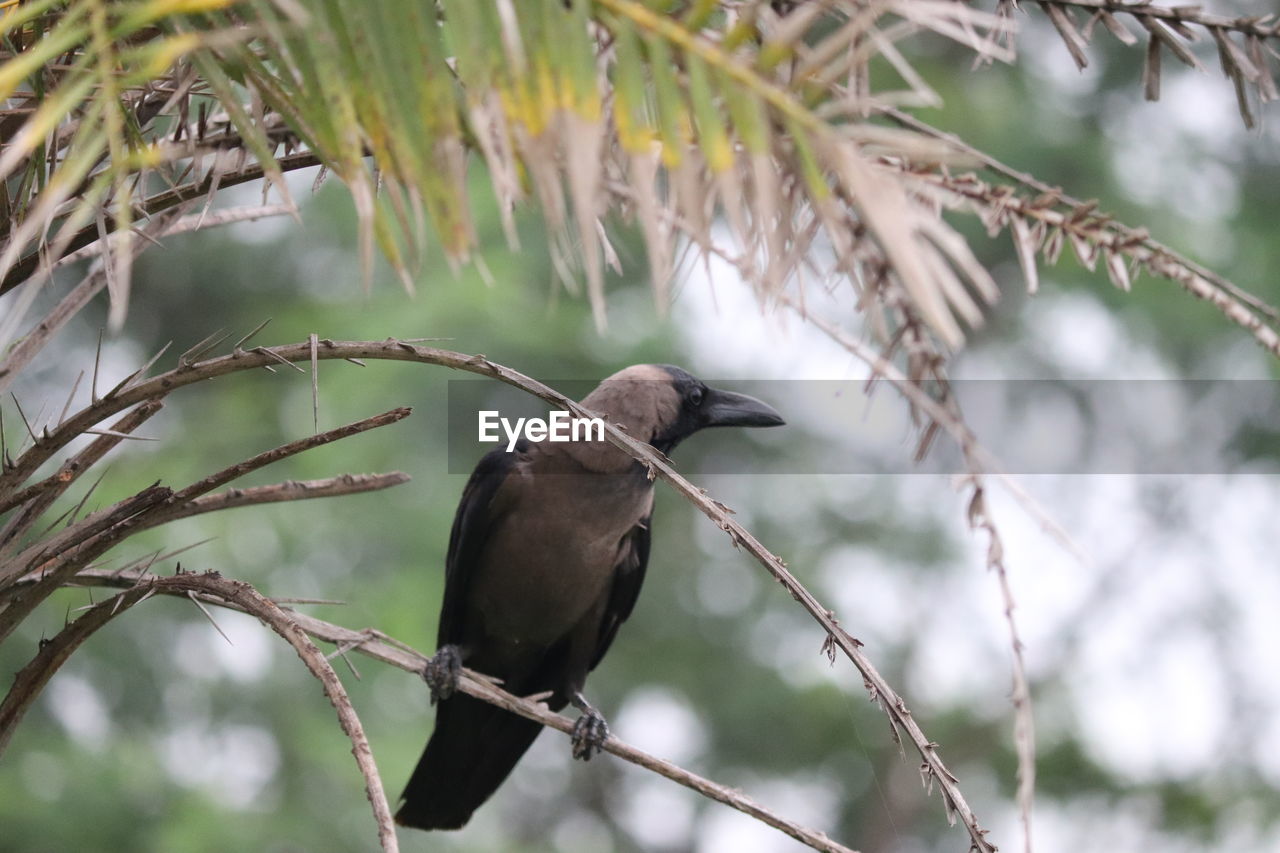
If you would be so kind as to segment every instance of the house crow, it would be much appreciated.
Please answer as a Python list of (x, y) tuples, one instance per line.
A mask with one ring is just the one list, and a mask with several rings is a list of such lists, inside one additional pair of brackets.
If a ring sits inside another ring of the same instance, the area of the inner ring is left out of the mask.
[[(649, 556), (653, 487), (645, 467), (606, 441), (532, 442), (521, 440), (511, 453), (500, 447), (482, 457), (463, 492), (451, 531), (436, 654), (423, 670), (438, 708), (434, 731), (406, 787), (395, 821), (404, 826), (425, 829), (457, 829), (497, 789), (543, 726), (454, 690), (461, 665), (500, 679), (505, 689), (518, 695), (544, 694), (550, 708), (558, 711), (570, 702), (582, 712), (574, 728), (573, 755), (587, 760), (608, 736), (605, 720), (581, 695), (587, 675), (601, 660), (636, 603)], [(679, 367), (637, 364), (612, 375), (581, 401), (583, 406), (666, 454), (685, 438), (708, 426), (780, 426), (784, 421), (771, 407), (749, 396), (710, 388)]]

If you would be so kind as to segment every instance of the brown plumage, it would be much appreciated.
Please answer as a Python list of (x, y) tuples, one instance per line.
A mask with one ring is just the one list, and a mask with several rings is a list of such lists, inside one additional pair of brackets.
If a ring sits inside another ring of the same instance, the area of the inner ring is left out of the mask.
[[(574, 756), (587, 759), (608, 734), (603, 718), (580, 695), (588, 673), (598, 664), (636, 603), (648, 559), (653, 490), (644, 467), (605, 440), (561, 443), (520, 441), (513, 453), (495, 449), (481, 460), (465, 488), (451, 532), (436, 655), (424, 672), (439, 707), (434, 732), (406, 787), (396, 821), (402, 825), (425, 829), (460, 828), (503, 781), (541, 730), (540, 725), (454, 691), (457, 668), (462, 665), (501, 679), (506, 689), (521, 696), (550, 691), (548, 706), (557, 711), (571, 702), (583, 711), (574, 732)], [(770, 426), (784, 423), (773, 409), (749, 396), (711, 389), (681, 369), (664, 365), (634, 365), (608, 378), (581, 403), (666, 454), (692, 433), (709, 426)]]

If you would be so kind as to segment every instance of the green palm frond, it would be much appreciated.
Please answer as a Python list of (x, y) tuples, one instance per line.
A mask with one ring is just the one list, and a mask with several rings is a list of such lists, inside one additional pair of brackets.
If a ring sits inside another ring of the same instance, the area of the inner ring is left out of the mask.
[[(163, 207), (260, 174), (282, 194), (285, 167), (322, 163), (350, 188), (360, 215), (362, 258), (367, 280), (378, 247), (407, 283), (432, 234), (453, 261), (465, 262), (476, 241), (465, 190), (470, 151), (483, 158), (514, 244), (510, 212), (518, 203), (536, 203), (550, 225), (558, 268), (570, 288), (582, 277), (600, 326), (606, 319), (602, 269), (609, 255), (602, 219), (617, 211), (636, 218), (646, 239), (658, 302), (664, 306), (678, 242), (729, 255), (767, 300), (804, 275), (851, 279), (863, 308), (898, 304), (912, 311), (950, 348), (963, 341), (962, 324), (977, 325), (996, 287), (941, 216), (937, 197), (902, 164), (945, 161), (949, 149), (924, 135), (867, 121), (883, 105), (929, 102), (936, 98), (893, 46), (921, 28), (964, 43), (985, 57), (1005, 58), (999, 37), (1008, 22), (947, 0), (897, 0), (876, 4), (839, 0), (804, 4), (784, 14), (760, 1), (675, 3), (662, 0), (443, 0), (436, 6), (416, 0), (139, 0), (43, 0), (13, 5), (5, 12), (0, 94), (8, 103), (0, 162), (6, 230), (0, 250), (0, 279), (6, 289), (36, 274), (39, 263), (111, 232), (113, 320), (120, 322), (126, 302), (131, 224)], [(867, 66), (879, 56), (900, 73), (903, 90), (871, 93)], [(724, 220), (730, 240), (712, 230)]]

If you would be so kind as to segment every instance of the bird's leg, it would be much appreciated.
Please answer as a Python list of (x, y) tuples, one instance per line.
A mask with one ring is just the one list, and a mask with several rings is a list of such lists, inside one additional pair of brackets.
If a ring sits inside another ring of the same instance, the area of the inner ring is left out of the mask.
[(609, 728), (603, 716), (576, 690), (572, 695), (571, 703), (583, 713), (574, 724), (572, 735), (572, 754), (575, 759), (588, 760), (596, 753), (602, 751), (603, 744), (609, 736)]
[(450, 697), (457, 689), (462, 660), (458, 646), (450, 644), (441, 647), (423, 667), (422, 676), (430, 688), (432, 705)]

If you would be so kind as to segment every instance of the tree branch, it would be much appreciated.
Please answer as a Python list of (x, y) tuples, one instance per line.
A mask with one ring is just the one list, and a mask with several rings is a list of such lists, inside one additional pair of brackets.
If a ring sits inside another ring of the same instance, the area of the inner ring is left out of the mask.
[(328, 661), (290, 614), (245, 583), (224, 578), (213, 572), (140, 579), (124, 592), (93, 606), (49, 641), (43, 642), (33, 660), (17, 674), (14, 684), (0, 706), (0, 755), (8, 744), (18, 723), (52, 676), (85, 640), (114, 617), (157, 593), (185, 595), (198, 592), (203, 600), (219, 604), (226, 603), (259, 619), (288, 642), (323, 687), (352, 746), (352, 750), (365, 781), (367, 795), (375, 815), (381, 847), (387, 853), (397, 853), (398, 845), (391, 813), (371, 749), (358, 716), (339, 678)]
[[(261, 179), (265, 176), (265, 170), (260, 163), (252, 163), (240, 169), (220, 173), (215, 181), (213, 175), (154, 194), (138, 203), (142, 216), (152, 216), (176, 206), (205, 197), (213, 188), (221, 189)], [(39, 252), (35, 251), (17, 260), (0, 279), (0, 296), (11, 290), (32, 276), (43, 261)], [(276, 158), (276, 165), (282, 173), (320, 165), (319, 157), (309, 152), (299, 152)], [(67, 252), (78, 250), (98, 241), (102, 235), (95, 223), (81, 229), (67, 239), (65, 246)], [(115, 227), (109, 221), (108, 229)]]
[[(53, 540), (57, 545), (37, 544), (16, 559), (11, 566), (0, 567), (0, 592), (4, 592), (12, 580), (38, 568), (43, 572), (33, 590), (13, 599), (0, 614), (0, 642), (7, 638), (28, 615), (71, 576), (125, 539), (139, 532), (173, 521), (215, 511), (252, 505), (346, 495), (383, 489), (406, 482), (410, 479), (406, 474), (394, 472), (380, 475), (344, 475), (316, 481), (294, 481), (241, 490), (236, 489), (181, 503), (174, 502), (175, 496), (168, 488), (156, 487), (118, 504), (147, 500), (143, 509), (119, 520), (124, 511), (113, 507), (96, 514)], [(115, 521), (109, 525), (97, 517), (111, 510)], [(96, 535), (86, 532), (95, 521)], [(51, 561), (41, 566), (38, 561), (47, 557)], [(26, 556), (33, 550), (37, 554), (33, 559)], [(70, 530), (81, 531), (72, 537)]]
[[(498, 379), (583, 418), (596, 416), (554, 389), (479, 355), (472, 356), (396, 340), (338, 342), (320, 338), (314, 354), (310, 342), (244, 351), (237, 349), (228, 355), (186, 364), (151, 379), (115, 388), (98, 402), (75, 414), (21, 456), (13, 469), (0, 477), (0, 494), (35, 470), (53, 451), (104, 418), (143, 399), (160, 398), (181, 387), (210, 378), (279, 363), (352, 358), (397, 360), (439, 365)], [(648, 467), (651, 474), (662, 478), (726, 532), (737, 547), (745, 548), (802, 605), (827, 633), (825, 648), (838, 648), (855, 664), (872, 696), (896, 727), (906, 731), (923, 759), (922, 773), (938, 782), (948, 816), (959, 816), (969, 833), (972, 845), (979, 853), (995, 851), (933, 744), (925, 736), (901, 698), (859, 649), (860, 643), (840, 627), (833, 611), (827, 609), (789, 572), (782, 560), (769, 551), (732, 517), (730, 510), (676, 473), (661, 454), (606, 422), (606, 439)]]
[(219, 471), (175, 493), (175, 501), (191, 500), (256, 470), (293, 455), (360, 433), (398, 422), (411, 415), (412, 409), (408, 407), (399, 407), (383, 413), (330, 430), (290, 442)]
[[(36, 325), (8, 351), (0, 362), (0, 392), (6, 390), (56, 333), (109, 284), (108, 268), (105, 264), (90, 272), (52, 308), (48, 310)], [(185, 208), (179, 208), (160, 212), (138, 230), (144, 239), (135, 242), (130, 251), (135, 256), (145, 248), (146, 241), (163, 232), (179, 217)], [(27, 288), (39, 288), (52, 273), (58, 263), (49, 263), (31, 270), (25, 281)]]
[[(52, 309), (0, 360), (0, 392), (4, 392), (23, 369), (60, 329), (105, 287), (107, 280), (104, 267), (92, 271)], [(183, 207), (157, 213), (142, 229), (143, 239), (167, 237), (218, 226), (297, 212), (291, 205), (278, 204), (235, 208), (182, 216)], [(40, 275), (46, 275), (55, 269), (82, 259), (100, 255), (104, 246), (98, 240), (55, 261)]]
[(109, 427), (112, 434), (101, 435), (81, 452), (70, 458), (55, 472), (45, 479), (0, 502), (0, 514), (27, 503), (22, 513), (7, 524), (0, 536), (0, 564), (6, 558), (8, 550), (15, 546), (19, 537), (34, 521), (86, 471), (124, 440), (123, 436), (130, 434), (160, 410), (164, 404), (159, 401), (145, 401)]
[[(1131, 228), (1096, 210), (1097, 202), (1083, 202), (991, 158), (953, 135), (935, 129), (900, 111), (889, 109), (881, 111), (898, 123), (942, 139), (994, 171), (1037, 192), (1034, 198), (1020, 196), (1010, 186), (989, 184), (972, 175), (956, 176), (930, 171), (912, 171), (924, 185), (967, 201), (981, 211), (989, 228), (1010, 227), (1024, 261), (1041, 251), (1051, 263), (1057, 259), (1065, 239), (1071, 242), (1082, 264), (1092, 270), (1101, 257), (1113, 285), (1128, 290), (1131, 277), (1125, 258), (1154, 275), (1174, 281), (1192, 295), (1213, 304), (1228, 319), (1251, 334), (1257, 343), (1276, 357), (1280, 357), (1280, 333), (1273, 324), (1280, 319), (1280, 311), (1262, 299), (1151, 238), (1147, 230)], [(1033, 289), (1032, 282), (1033, 269), (1028, 271), (1029, 289)]]
[(1102, 11), (1114, 14), (1130, 15), (1137, 19), (1149, 18), (1180, 25), (1192, 24), (1205, 28), (1225, 29), (1260, 38), (1280, 38), (1280, 20), (1267, 24), (1266, 19), (1276, 17), (1272, 14), (1232, 17), (1202, 11), (1201, 7), (1189, 5), (1174, 7), (1167, 7), (1143, 3), (1123, 2), (1119, 0), (1038, 0), (1042, 5), (1049, 4), (1064, 7), (1076, 7), (1096, 13)]
[(254, 505), (347, 495), (379, 490), (402, 484), (410, 480), (410, 476), (399, 471), (382, 474), (345, 474), (334, 477), (309, 481), (290, 481), (264, 486), (229, 490), (181, 503), (169, 503), (146, 515), (138, 526), (139, 531), (148, 529), (177, 520), (211, 512)]
[[(725, 804), (783, 832), (813, 849), (830, 853), (856, 853), (822, 833), (791, 821), (771, 811), (739, 791), (700, 776), (670, 762), (657, 758), (610, 735), (603, 746), (604, 750), (624, 760), (674, 781), (711, 799)], [(357, 631), (287, 609), (288, 619), (313, 638), (333, 644), (343, 651), (353, 650), (374, 659), (420, 676), (428, 656), (376, 630)], [(502, 689), (486, 676), (463, 668), (458, 688), (463, 692), (568, 735), (572, 735), (573, 721), (548, 709), (544, 704), (516, 696)], [(133, 572), (127, 573), (87, 570), (76, 575), (75, 582), (87, 585), (134, 588), (140, 585), (162, 594), (185, 595), (186, 589), (148, 586), (153, 576)], [(196, 592), (202, 602), (246, 612), (237, 602), (215, 594)]]

